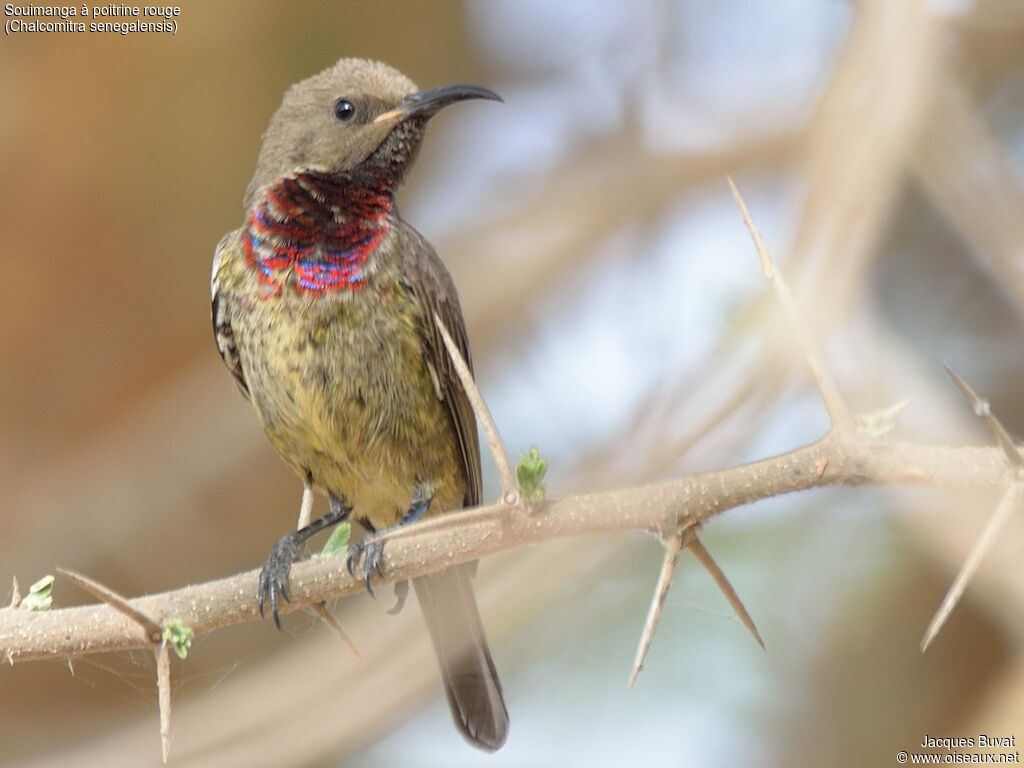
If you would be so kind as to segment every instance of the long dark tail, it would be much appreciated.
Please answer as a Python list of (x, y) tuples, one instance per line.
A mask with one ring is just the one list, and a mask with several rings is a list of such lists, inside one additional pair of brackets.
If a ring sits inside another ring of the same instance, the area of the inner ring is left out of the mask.
[(456, 566), (439, 573), (414, 579), (413, 583), (431, 635), (455, 723), (469, 742), (482, 749), (495, 752), (507, 739), (509, 720), (500, 685), (481, 622), (471, 582), (471, 566)]

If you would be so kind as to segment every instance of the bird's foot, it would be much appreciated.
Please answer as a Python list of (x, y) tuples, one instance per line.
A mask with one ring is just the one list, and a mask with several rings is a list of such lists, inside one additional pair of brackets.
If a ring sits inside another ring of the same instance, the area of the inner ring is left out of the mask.
[[(330, 500), (330, 509), (328, 513), (296, 531), (282, 536), (274, 546), (260, 574), (257, 596), (259, 615), (264, 618), (265, 603), (269, 603), (275, 625), (281, 630), (280, 614), (281, 598), (286, 602), (291, 602), (289, 591), (289, 577), (291, 567), (300, 557), (304, 543), (314, 535), (347, 519), (352, 509), (340, 496), (331, 495)], [(306, 501), (306, 494), (304, 490), (304, 505)]]
[[(349, 574), (354, 577), (359, 576), (364, 582), (368, 593), (375, 598), (372, 586), (372, 579), (375, 573), (378, 577), (384, 578), (383, 561), (383, 552), (386, 541), (378, 539), (371, 533), (360, 541), (350, 545), (346, 564)], [(418, 487), (413, 496), (412, 504), (396, 528), (411, 524), (420, 518), (430, 507), (433, 496), (428, 496)], [(398, 613), (404, 604), (408, 586), (402, 592), (396, 584), (396, 594), (397, 602), (392, 612)], [(380, 532), (385, 533), (389, 528)]]
[(299, 557), (302, 542), (296, 533), (290, 533), (281, 537), (274, 546), (260, 573), (257, 599), (259, 614), (264, 617), (265, 604), (269, 603), (275, 625), (281, 631), (280, 612), (280, 599), (290, 603), (289, 586), (289, 577), (291, 566)]
[(383, 578), (383, 559), (384, 541), (378, 541), (370, 534), (360, 541), (352, 544), (349, 547), (346, 565), (349, 574), (356, 578), (357, 569), (359, 577), (364, 581), (366, 590), (372, 597), (376, 597), (371, 584), (374, 573)]

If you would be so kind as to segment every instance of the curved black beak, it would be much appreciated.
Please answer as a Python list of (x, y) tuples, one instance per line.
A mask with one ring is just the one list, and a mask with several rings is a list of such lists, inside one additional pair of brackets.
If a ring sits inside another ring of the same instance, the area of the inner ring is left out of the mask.
[(502, 98), (492, 90), (478, 86), (463, 84), (454, 84), (411, 94), (402, 99), (396, 107), (383, 113), (374, 119), (373, 123), (390, 122), (398, 122), (414, 116), (431, 117), (444, 107), (457, 102), (472, 99), (484, 99), (502, 102)]

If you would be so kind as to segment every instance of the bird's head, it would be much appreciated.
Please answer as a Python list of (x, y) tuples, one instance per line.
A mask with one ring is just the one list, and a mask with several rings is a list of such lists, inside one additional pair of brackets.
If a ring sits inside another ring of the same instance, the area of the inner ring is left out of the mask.
[(370, 172), (396, 187), (417, 153), (427, 121), (442, 108), (459, 101), (477, 98), (501, 101), (500, 96), (488, 89), (471, 85), (451, 85), (420, 92), (409, 78), (383, 63), (359, 59), (342, 59), (330, 68), (289, 88), (280, 107), (274, 115), (264, 136), (256, 171), (247, 193), (247, 205), (259, 190), (283, 177), (305, 170), (345, 173), (355, 176)]

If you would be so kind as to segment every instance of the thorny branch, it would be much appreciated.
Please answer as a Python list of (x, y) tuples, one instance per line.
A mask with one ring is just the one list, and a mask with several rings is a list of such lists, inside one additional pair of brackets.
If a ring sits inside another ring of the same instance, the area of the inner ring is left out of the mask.
[(162, 627), (146, 613), (134, 605), (127, 599), (105, 586), (79, 573), (66, 569), (58, 568), (58, 572), (141, 628), (145, 632), (150, 645), (155, 648), (162, 761), (168, 763), (170, 748), (170, 727), (171, 713), (169, 645), (164, 638)]
[[(774, 290), (775, 296), (798, 343), (813, 377), (830, 418), (832, 434), (847, 430), (850, 424), (849, 411), (828, 371), (808, 329), (803, 322), (795, 300), (750, 214), (743, 198), (731, 177), (726, 178), (744, 223), (750, 234), (761, 264), (764, 276)], [(737, 615), (763, 650), (764, 644), (755, 623), (724, 573), (691, 529), (684, 529), (664, 541), (666, 551), (656, 587), (642, 632), (629, 680), (630, 687), (634, 686), (656, 632), (683, 547), (690, 549), (716, 582)]]
[[(390, 540), (384, 555), (384, 570), (390, 582), (407, 579), (501, 552), (562, 537), (602, 532), (645, 531), (659, 536), (705, 522), (727, 510), (765, 498), (803, 490), (833, 486), (908, 485), (999, 488), (1007, 482), (1004, 456), (998, 448), (943, 447), (894, 442), (861, 435), (831, 434), (816, 443), (779, 456), (721, 470), (691, 474), (670, 481), (632, 488), (551, 499), (534, 514), (508, 517), (505, 503), (454, 513), (410, 527), (410, 534)], [(148, 640), (132, 621), (109, 605), (93, 605), (38, 612), (0, 608), (0, 658), (11, 663), (148, 647)], [(133, 606), (158, 621), (171, 617), (180, 619), (200, 636), (223, 627), (258, 618), (255, 601), (257, 569), (236, 576), (131, 600)], [(290, 610), (364, 590), (363, 582), (348, 575), (343, 557), (304, 561), (293, 568)]]

